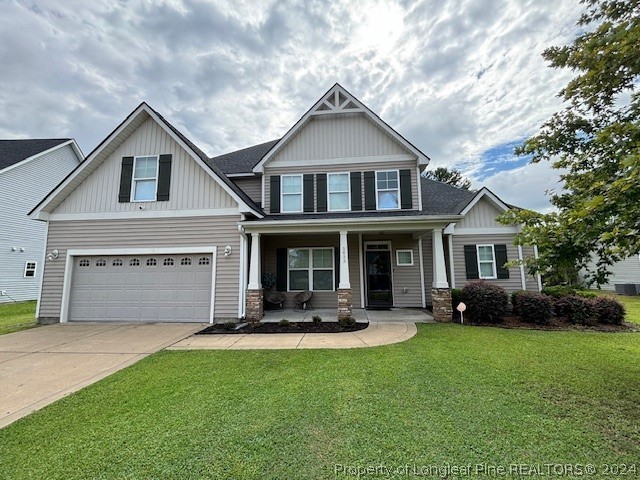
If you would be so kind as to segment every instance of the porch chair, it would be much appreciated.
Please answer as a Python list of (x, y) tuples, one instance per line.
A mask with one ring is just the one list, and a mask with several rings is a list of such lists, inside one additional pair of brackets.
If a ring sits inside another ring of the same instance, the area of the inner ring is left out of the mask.
[(313, 296), (313, 292), (309, 291), (302, 291), (294, 296), (294, 311), (298, 311), (307, 310), (313, 309), (311, 302), (310, 302)]
[(269, 304), (276, 306), (278, 308), (274, 308), (274, 310), (284, 310), (284, 304), (286, 297), (282, 292), (267, 290), (264, 294), (264, 300)]

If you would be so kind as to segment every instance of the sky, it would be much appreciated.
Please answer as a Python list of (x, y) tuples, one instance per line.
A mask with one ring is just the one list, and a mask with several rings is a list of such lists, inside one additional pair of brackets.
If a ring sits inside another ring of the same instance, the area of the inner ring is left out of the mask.
[(264, 1), (224, 0), (209, 2), (191, 0), (147, 1), (102, 0), (28, 1), (0, 0), (0, 138), (74, 137), (86, 155), (142, 101), (148, 102), (209, 155), (217, 155), (280, 137), (337, 81), (432, 159), (429, 167), (446, 166), (460, 169), (473, 180), (473, 188), (487, 186), (508, 203), (543, 211), (551, 209), (545, 191), (560, 189), (558, 173), (546, 163), (534, 164), (513, 155), (513, 148), (535, 132), (551, 114), (563, 106), (557, 94), (572, 76), (570, 71), (550, 69), (541, 55), (545, 47), (568, 44), (579, 33), (575, 23), (582, 9), (577, 0), (488, 0), (362, 1), (354, 0)]

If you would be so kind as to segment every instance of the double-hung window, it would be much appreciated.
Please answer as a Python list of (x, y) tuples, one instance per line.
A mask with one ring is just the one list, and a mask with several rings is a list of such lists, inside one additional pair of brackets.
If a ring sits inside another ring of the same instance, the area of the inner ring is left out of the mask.
[(29, 261), (25, 263), (24, 274), (24, 278), (31, 277), (35, 277), (36, 273), (37, 262), (35, 262)]
[(283, 175), (281, 178), (281, 211), (284, 213), (295, 213), (302, 212), (302, 196), (303, 175)]
[(141, 156), (134, 159), (132, 182), (132, 192), (131, 197), (135, 202), (150, 201), (155, 201), (157, 193), (158, 167), (158, 156)]
[(376, 201), (378, 210), (385, 210), (400, 209), (399, 177), (398, 170), (392, 170), (390, 171), (376, 171)]
[(328, 190), (328, 211), (346, 211), (350, 210), (350, 178), (349, 173), (328, 173), (327, 176)]
[(334, 290), (334, 248), (292, 248), (288, 250), (288, 291), (302, 291), (306, 290), (319, 291), (330, 291)]
[(478, 270), (480, 279), (496, 279), (496, 267), (494, 245), (490, 244), (491, 245), (477, 245)]

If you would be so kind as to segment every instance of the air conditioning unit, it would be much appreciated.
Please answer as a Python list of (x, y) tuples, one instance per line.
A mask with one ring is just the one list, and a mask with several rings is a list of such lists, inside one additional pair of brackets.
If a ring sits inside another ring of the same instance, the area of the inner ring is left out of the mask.
[(615, 290), (617, 294), (622, 295), (632, 296), (638, 294), (638, 289), (636, 284), (628, 283), (626, 284), (615, 284)]

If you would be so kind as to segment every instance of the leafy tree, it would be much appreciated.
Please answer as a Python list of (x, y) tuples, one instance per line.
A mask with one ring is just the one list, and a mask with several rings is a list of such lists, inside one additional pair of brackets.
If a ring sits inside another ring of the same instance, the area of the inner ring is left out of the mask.
[(516, 242), (523, 244), (538, 244), (540, 251), (540, 259), (526, 259), (530, 270), (544, 273), (557, 266), (568, 269), (585, 267), (592, 253), (596, 255), (597, 269), (589, 273), (591, 283), (605, 283), (611, 263), (640, 252), (640, 0), (580, 0), (586, 8), (578, 23), (583, 32), (570, 45), (545, 49), (543, 56), (553, 68), (569, 68), (578, 73), (559, 94), (565, 101), (564, 108), (543, 124), (539, 133), (525, 141), (515, 152), (520, 155), (531, 155), (533, 163), (549, 159), (554, 168), (563, 170), (564, 191), (553, 195), (550, 202), (559, 209), (556, 213), (542, 214), (524, 210), (507, 212), (500, 220), (504, 223), (525, 225)]
[(427, 178), (445, 183), (461, 188), (468, 191), (471, 185), (471, 181), (463, 176), (459, 170), (453, 169), (449, 169), (445, 167), (439, 167), (434, 170), (426, 170), (423, 175)]

